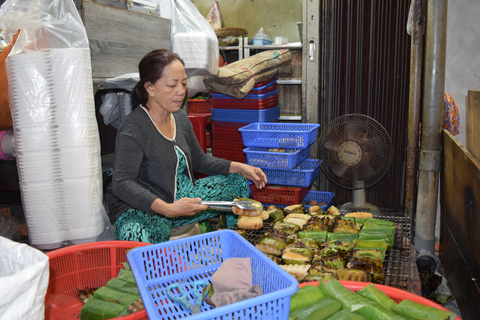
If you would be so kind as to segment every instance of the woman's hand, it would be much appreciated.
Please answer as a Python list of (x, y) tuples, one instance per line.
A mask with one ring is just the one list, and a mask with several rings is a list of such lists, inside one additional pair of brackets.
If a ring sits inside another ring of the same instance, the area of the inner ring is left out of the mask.
[(262, 169), (246, 164), (238, 162), (231, 162), (230, 173), (239, 173), (246, 178), (252, 181), (258, 189), (264, 188), (268, 181), (266, 176)]
[(167, 203), (158, 198), (152, 203), (151, 210), (155, 212), (171, 218), (176, 217), (187, 216), (191, 216), (202, 210), (207, 210), (209, 206), (207, 205), (200, 205), (201, 198), (183, 198), (173, 203)]

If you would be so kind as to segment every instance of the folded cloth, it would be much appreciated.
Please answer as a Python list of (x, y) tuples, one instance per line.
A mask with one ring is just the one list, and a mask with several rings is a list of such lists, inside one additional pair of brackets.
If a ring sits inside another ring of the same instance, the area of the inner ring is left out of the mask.
[(258, 296), (263, 294), (261, 287), (257, 285), (252, 286), (252, 279), (250, 258), (230, 258), (225, 260), (212, 277), (212, 284), (214, 291), (211, 301), (217, 307), (219, 307)]

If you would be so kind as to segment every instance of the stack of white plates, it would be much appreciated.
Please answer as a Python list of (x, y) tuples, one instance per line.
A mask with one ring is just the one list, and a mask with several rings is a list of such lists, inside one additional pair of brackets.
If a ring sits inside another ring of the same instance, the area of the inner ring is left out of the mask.
[(9, 91), (16, 145), (17, 165), (26, 220), (29, 233), (30, 244), (40, 249), (52, 249), (71, 243), (94, 241), (109, 227), (105, 225), (105, 211), (102, 204), (102, 179), (99, 137), (95, 113), (89, 49), (59, 49), (50, 51), (13, 54), (8, 57), (6, 65), (8, 71)]

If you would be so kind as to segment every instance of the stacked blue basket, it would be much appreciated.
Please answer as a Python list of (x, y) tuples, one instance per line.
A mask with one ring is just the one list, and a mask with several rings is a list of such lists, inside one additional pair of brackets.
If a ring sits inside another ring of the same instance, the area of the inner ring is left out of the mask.
[[(320, 166), (317, 159), (308, 159), (311, 145), (316, 141), (319, 124), (299, 123), (253, 123), (239, 129), (242, 135), (243, 143), (247, 148), (243, 150), (247, 156), (247, 160), (248, 164), (261, 168), (267, 176), (269, 184), (275, 185), (311, 188), (313, 182), (319, 177), (320, 171)], [(326, 203), (322, 207), (323, 211), (328, 207), (335, 193), (316, 191), (309, 191), (302, 200), (306, 202), (314, 200), (318, 203)], [(284, 208), (287, 204), (271, 203), (261, 202), (265, 206), (274, 204)]]
[(227, 95), (214, 92), (210, 93), (211, 100), (211, 114), (213, 134), (213, 139), (212, 152), (214, 156), (234, 161), (245, 162), (246, 158), (243, 152), (244, 147), (238, 129), (251, 123), (260, 122), (276, 122), (280, 116), (280, 108), (278, 105), (278, 99), (277, 78), (272, 78), (257, 84), (255, 86), (244, 99), (236, 99)]

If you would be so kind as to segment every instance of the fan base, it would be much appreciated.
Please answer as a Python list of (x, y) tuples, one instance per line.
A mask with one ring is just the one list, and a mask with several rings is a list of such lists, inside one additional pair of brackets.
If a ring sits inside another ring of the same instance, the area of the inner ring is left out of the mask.
[(382, 215), (382, 213), (380, 209), (376, 206), (372, 204), (366, 202), (361, 204), (362, 205), (355, 205), (351, 202), (347, 202), (339, 207), (339, 211), (342, 213), (357, 212), (369, 212), (373, 214), (374, 215)]

